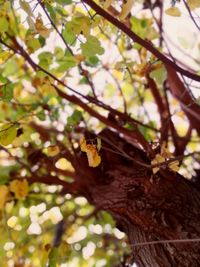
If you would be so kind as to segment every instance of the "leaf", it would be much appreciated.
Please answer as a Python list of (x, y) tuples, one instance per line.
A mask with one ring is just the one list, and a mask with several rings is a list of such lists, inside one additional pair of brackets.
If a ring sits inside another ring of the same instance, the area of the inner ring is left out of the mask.
[(170, 16), (179, 17), (181, 16), (181, 12), (180, 12), (179, 8), (175, 7), (171, 7), (166, 10), (165, 11), (166, 14)]
[(3, 16), (1, 16), (0, 19), (0, 33), (3, 33), (7, 31), (9, 27), (9, 24), (7, 19)]
[(138, 18), (134, 16), (133, 15), (130, 19), (131, 27), (132, 30), (142, 38), (146, 38), (147, 37), (149, 33), (149, 29), (148, 25), (150, 24), (150, 20), (149, 20), (146, 18)]
[(62, 33), (65, 40), (65, 41), (71, 45), (75, 45), (76, 41), (76, 36), (80, 34), (83, 34), (87, 39), (89, 35), (91, 28), (91, 22), (90, 18), (86, 16), (81, 13), (78, 13), (72, 20), (67, 22), (65, 25), (65, 27)]
[(166, 142), (164, 142), (161, 147), (161, 155), (166, 159), (172, 157), (172, 154), (166, 146)]
[(22, 180), (14, 180), (10, 183), (9, 188), (10, 186), (10, 191), (14, 193), (17, 200), (18, 199), (22, 199), (28, 195), (29, 188), (28, 183), (26, 179)]
[(88, 60), (85, 62), (86, 65), (94, 67), (98, 65), (100, 60), (99, 59), (97, 56), (93, 56), (86, 59)]
[(36, 115), (39, 120), (44, 121), (45, 121), (46, 117), (46, 115), (43, 109), (42, 112), (41, 110), (38, 114), (37, 112), (37, 115)]
[[(165, 163), (165, 158), (159, 154), (156, 154), (155, 158), (151, 161), (151, 164), (152, 166), (163, 163), (164, 161)], [(153, 174), (155, 174), (159, 171), (160, 167), (158, 166), (154, 167), (153, 168), (152, 171), (153, 169)]]
[(156, 69), (151, 72), (150, 75), (151, 78), (155, 79), (158, 84), (162, 85), (165, 80), (166, 80), (167, 76), (166, 69), (163, 67), (158, 68), (160, 69)]
[(66, 71), (71, 68), (75, 67), (77, 64), (77, 62), (75, 58), (71, 55), (67, 55), (65, 56), (61, 59), (58, 61), (57, 61), (59, 65), (57, 69), (58, 72), (62, 72)]
[(84, 56), (88, 57), (95, 56), (97, 54), (102, 55), (104, 52), (104, 48), (102, 48), (100, 42), (97, 38), (93, 36), (89, 36), (87, 39), (86, 43), (82, 44), (81, 45), (82, 52)]
[(67, 125), (71, 126), (75, 126), (81, 121), (82, 117), (82, 112), (78, 110), (75, 110), (71, 116), (67, 118)]
[(98, 153), (97, 150), (96, 146), (92, 144), (87, 144), (85, 138), (83, 137), (81, 137), (80, 142), (80, 147), (82, 152), (86, 152), (87, 154), (88, 162), (90, 167), (97, 167), (101, 162), (101, 158)]
[(47, 68), (52, 64), (53, 60), (53, 54), (49, 52), (43, 52), (38, 55), (39, 61), (39, 65), (43, 66), (46, 64), (48, 66), (44, 66), (47, 67)]
[(53, 157), (59, 154), (60, 150), (58, 146), (54, 145), (56, 146), (50, 146), (44, 149), (45, 153), (50, 157)]
[(42, 37), (47, 38), (49, 37), (51, 31), (52, 30), (45, 27), (41, 18), (39, 14), (37, 18), (36, 17), (35, 27), (37, 31)]
[(59, 60), (62, 59), (64, 56), (64, 52), (62, 48), (57, 46), (58, 47), (55, 47), (54, 51), (54, 55), (58, 61)]
[(73, 29), (73, 23), (71, 22), (67, 22), (65, 25), (65, 27), (62, 32), (63, 37), (68, 44), (69, 42), (70, 46), (71, 44), (75, 44), (76, 36), (76, 34)]
[(33, 17), (33, 13), (31, 9), (29, 4), (26, 2), (22, 0), (19, 1), (19, 2), (22, 9), (27, 13), (29, 17)]
[(73, 172), (74, 170), (73, 166), (72, 166), (71, 162), (70, 162), (65, 158), (60, 158), (56, 163), (55, 165), (56, 167), (57, 168), (64, 171), (67, 170)]
[(13, 97), (13, 92), (14, 88), (13, 84), (6, 84), (3, 86), (2, 93), (3, 93), (2, 97), (3, 101), (5, 101), (9, 102)]
[(30, 54), (33, 53), (40, 48), (41, 48), (41, 43), (40, 45), (39, 37), (38, 39), (34, 38), (34, 39), (27, 40), (26, 43), (28, 50), (28, 51)]
[(193, 10), (197, 8), (200, 8), (200, 1), (198, 0), (187, 0), (187, 3), (190, 9)]
[(63, 5), (68, 5), (72, 3), (72, 0), (58, 0), (54, 1), (56, 2)]
[(54, 8), (47, 2), (45, 4), (47, 11), (48, 11), (53, 22), (56, 23), (57, 14), (56, 13)]
[(97, 150), (100, 151), (101, 147), (101, 139), (99, 138), (97, 138)]
[(6, 202), (8, 198), (9, 194), (9, 190), (7, 186), (5, 185), (0, 185), (0, 210), (1, 210), (3, 209)]
[(40, 80), (37, 82), (41, 83), (40, 82), (42, 83), (38, 86), (38, 88), (41, 94), (45, 97), (57, 97), (58, 95), (57, 91), (56, 90), (52, 84), (51, 86), (51, 83), (48, 77), (46, 77), (42, 80), (38, 79)]
[(5, 67), (4, 65), (3, 75), (6, 77), (10, 75), (15, 75), (17, 72), (19, 67), (18, 66), (15, 59), (13, 58), (10, 59), (10, 60), (6, 62)]
[(10, 123), (6, 123), (8, 124), (5, 124), (1, 127), (0, 132), (0, 144), (4, 146), (6, 146), (12, 143), (16, 137), (17, 135), (17, 126)]
[(179, 161), (177, 160), (175, 160), (171, 162), (168, 164), (168, 166), (170, 169), (171, 170), (175, 172), (178, 172), (179, 168)]
[(49, 258), (49, 254), (51, 251), (51, 246), (48, 242), (43, 248), (41, 258), (41, 267), (45, 267), (47, 266), (47, 262)]
[(51, 252), (49, 254), (49, 267), (56, 267), (58, 259), (58, 254), (59, 256), (58, 252), (58, 248), (54, 247), (55, 248), (52, 248)]
[(98, 154), (96, 147), (93, 145), (87, 145), (87, 153), (86, 151), (87, 155), (88, 161), (90, 167), (97, 167), (101, 162), (101, 158)]
[(135, 0), (127, 0), (127, 2), (122, 6), (122, 10), (119, 17), (121, 20), (127, 19), (126, 18), (131, 11), (133, 5)]

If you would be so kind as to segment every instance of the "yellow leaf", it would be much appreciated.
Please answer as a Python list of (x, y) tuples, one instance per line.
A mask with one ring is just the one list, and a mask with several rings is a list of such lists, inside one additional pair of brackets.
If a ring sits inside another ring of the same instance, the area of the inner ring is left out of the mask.
[(145, 63), (141, 63), (140, 65), (139, 63), (135, 69), (135, 73), (140, 76), (143, 77), (147, 74), (148, 74), (150, 70), (149, 65)]
[(50, 96), (57, 97), (58, 93), (57, 92), (53, 86), (49, 84), (43, 84), (42, 86), (38, 87), (39, 90), (43, 96)]
[(197, 8), (200, 8), (200, 0), (187, 0), (187, 3), (190, 9), (193, 10)]
[[(164, 161), (165, 163), (165, 158), (159, 154), (156, 154), (155, 158), (151, 161), (151, 164), (152, 166), (163, 163)], [(154, 167), (153, 168), (153, 173), (155, 174), (159, 171), (160, 167), (158, 166)]]
[(44, 149), (44, 151), (49, 157), (53, 157), (57, 155), (58, 153), (59, 155), (60, 150), (58, 146), (54, 145), (56, 146), (50, 146)]
[(170, 16), (179, 17), (181, 16), (181, 12), (180, 12), (179, 8), (175, 7), (171, 7), (166, 10), (165, 11), (166, 14)]
[(85, 60), (85, 56), (81, 54), (78, 54), (74, 56), (75, 59), (78, 64)]
[(36, 18), (35, 27), (37, 31), (42, 37), (47, 38), (48, 38), (51, 30), (47, 28), (43, 25), (43, 22), (40, 16), (39, 16)]
[(21, 199), (27, 196), (29, 189), (28, 183), (26, 179), (22, 180), (13, 180), (10, 184), (10, 191), (14, 193), (16, 198), (19, 199)]
[(57, 168), (64, 171), (67, 170), (73, 172), (74, 170), (73, 165), (72, 167), (71, 161), (70, 163), (67, 159), (63, 158), (60, 158), (56, 163), (55, 165), (56, 167)]
[(17, 135), (17, 126), (10, 123), (6, 123), (8, 124), (5, 124), (1, 127), (0, 132), (0, 144), (4, 146), (6, 146), (12, 143), (16, 137)]
[(6, 202), (8, 198), (9, 194), (9, 190), (7, 186), (5, 185), (0, 185), (0, 210), (1, 210), (3, 209)]
[(119, 17), (121, 20), (127, 19), (126, 18), (131, 11), (132, 7), (134, 3), (134, 0), (127, 0), (127, 2), (122, 6), (122, 10)]
[(169, 163), (168, 165), (170, 169), (171, 170), (175, 172), (178, 172), (179, 168), (179, 161), (177, 160), (174, 161)]
[(80, 147), (82, 152), (87, 152), (87, 145), (86, 141), (84, 137), (81, 137), (79, 143), (80, 141)]
[(81, 137), (80, 141), (80, 145), (81, 151), (86, 152), (87, 154), (88, 162), (90, 167), (97, 167), (101, 162), (101, 158), (98, 153), (96, 146), (92, 144), (87, 144), (85, 138), (83, 137)]
[(101, 158), (98, 154), (96, 147), (93, 145), (87, 145), (87, 153), (86, 151), (87, 155), (88, 161), (90, 167), (96, 167), (100, 164), (101, 160)]
[(170, 152), (166, 146), (166, 142), (164, 142), (161, 147), (161, 155), (166, 159), (172, 157), (172, 153)]

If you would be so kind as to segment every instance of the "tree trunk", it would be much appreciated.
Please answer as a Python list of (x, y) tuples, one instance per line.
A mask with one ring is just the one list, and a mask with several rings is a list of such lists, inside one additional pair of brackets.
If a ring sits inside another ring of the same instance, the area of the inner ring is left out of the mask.
[[(153, 175), (151, 170), (137, 163), (150, 164), (150, 161), (144, 153), (132, 147), (116, 134), (106, 129), (101, 135), (103, 141), (102, 146), (102, 164), (97, 168), (89, 168), (85, 154), (80, 152), (78, 155), (79, 159), (79, 167), (77, 171), (77, 178), (82, 188), (82, 192), (92, 204), (111, 213), (116, 220), (118, 225), (125, 231), (128, 236), (133, 253), (134, 261), (141, 267), (193, 267), (200, 266), (200, 246), (198, 242), (168, 242), (148, 245), (134, 246), (138, 243), (154, 241), (186, 239), (194, 239), (200, 237), (200, 193), (190, 181), (188, 181), (180, 175), (166, 169), (161, 171), (157, 174)], [(117, 153), (118, 149), (124, 153), (124, 156)], [(127, 155), (134, 159), (130, 160)]]

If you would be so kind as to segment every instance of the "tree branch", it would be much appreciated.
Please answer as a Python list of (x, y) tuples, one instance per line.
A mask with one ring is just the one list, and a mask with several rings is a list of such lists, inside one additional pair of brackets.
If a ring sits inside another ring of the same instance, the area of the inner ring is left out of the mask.
[(154, 55), (160, 60), (167, 65), (169, 65), (176, 71), (192, 79), (200, 82), (200, 76), (194, 73), (192, 73), (182, 68), (176, 64), (171, 60), (168, 58), (157, 49), (149, 42), (148, 41), (143, 39), (136, 34), (124, 24), (120, 21), (107, 12), (93, 1), (91, 0), (82, 0), (87, 4), (100, 15), (110, 22), (112, 24), (129, 36), (133, 41), (139, 44), (145, 48)]

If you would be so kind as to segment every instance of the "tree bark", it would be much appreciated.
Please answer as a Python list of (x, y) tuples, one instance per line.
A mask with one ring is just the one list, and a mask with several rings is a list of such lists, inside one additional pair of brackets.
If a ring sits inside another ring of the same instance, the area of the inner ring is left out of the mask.
[[(200, 192), (195, 186), (180, 175), (165, 169), (153, 176), (151, 169), (144, 167), (151, 162), (144, 153), (131, 146), (116, 134), (108, 130), (104, 130), (100, 135), (102, 138), (102, 147), (101, 151), (102, 163), (98, 168), (89, 168), (85, 153), (78, 152), (77, 180), (82, 191), (89, 201), (99, 209), (104, 209), (112, 214), (120, 226), (127, 234), (132, 247), (133, 255), (135, 261), (139, 267), (173, 267), (177, 266), (188, 267), (193, 267), (200, 266), (200, 247), (198, 242), (168, 242), (148, 245), (134, 246), (138, 243), (153, 241), (168, 240), (191, 239), (200, 238)], [(116, 153), (119, 150), (125, 154)]]

